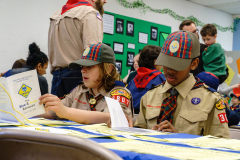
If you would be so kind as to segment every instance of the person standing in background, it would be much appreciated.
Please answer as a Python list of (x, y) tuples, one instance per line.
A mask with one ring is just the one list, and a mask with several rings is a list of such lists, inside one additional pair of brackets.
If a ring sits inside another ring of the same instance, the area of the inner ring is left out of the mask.
[(48, 46), (50, 65), (50, 70), (53, 75), (51, 93), (61, 98), (70, 93), (71, 90), (82, 80), (81, 71), (81, 67), (79, 67), (71, 70), (68, 66), (68, 64), (81, 58), (82, 54), (87, 47), (91, 44), (98, 43), (102, 42), (103, 36), (103, 27), (102, 16), (104, 12), (103, 5), (108, 2), (105, 0), (68, 0), (64, 6), (51, 16), (50, 20), (50, 24), (48, 36)]

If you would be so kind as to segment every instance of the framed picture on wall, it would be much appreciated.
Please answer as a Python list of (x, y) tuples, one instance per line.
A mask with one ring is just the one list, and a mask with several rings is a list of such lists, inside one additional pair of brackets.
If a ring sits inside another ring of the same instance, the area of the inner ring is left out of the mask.
[(126, 35), (130, 36), (134, 36), (134, 23), (135, 22), (127, 21), (126, 27), (127, 27), (126, 31)]
[(153, 27), (152, 25), (151, 30), (151, 40), (157, 41), (158, 35), (158, 28), (157, 27)]
[(127, 52), (127, 66), (132, 66), (134, 61), (134, 52)]
[(124, 47), (124, 43), (116, 42), (114, 42), (113, 45), (113, 49), (116, 54), (123, 54)]
[(115, 32), (121, 34), (123, 34), (123, 31), (124, 27), (123, 29), (124, 25), (124, 20), (122, 19), (116, 18), (116, 28)]
[(116, 60), (116, 68), (119, 74), (121, 75), (122, 71), (122, 60)]
[(148, 34), (147, 33), (139, 32), (139, 43), (148, 44)]

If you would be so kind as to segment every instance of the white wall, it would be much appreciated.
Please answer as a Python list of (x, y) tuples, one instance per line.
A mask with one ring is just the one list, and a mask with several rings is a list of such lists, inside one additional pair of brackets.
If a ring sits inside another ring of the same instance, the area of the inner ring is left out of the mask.
[[(0, 72), (10, 69), (15, 60), (21, 58), (26, 58), (28, 51), (28, 45), (33, 42), (36, 42), (44, 53), (48, 54), (47, 43), (48, 36), (49, 18), (55, 11), (63, 6), (67, 0), (43, 0), (39, 1), (35, 0), (0, 0), (1, 11), (0, 18), (1, 22), (0, 29), (1, 36), (0, 37)], [(169, 8), (181, 16), (187, 17), (193, 15), (203, 22), (206, 23), (215, 23), (225, 27), (227, 27), (233, 24), (233, 16), (224, 12), (208, 8), (188, 1), (172, 0), (143, 0), (147, 5), (153, 8), (160, 9)], [(121, 6), (117, 0), (108, 0), (108, 3), (104, 6), (106, 11), (112, 12), (123, 15), (165, 25), (171, 26), (173, 31), (178, 30), (180, 22), (165, 14), (160, 14), (149, 12), (142, 14), (139, 9), (128, 9)], [(232, 31), (224, 32), (218, 31), (218, 42), (221, 43), (224, 49), (230, 51), (232, 50), (233, 36)], [(49, 83), (51, 89), (51, 79), (52, 77), (48, 70), (46, 77)], [(126, 0), (132, 3), (133, 0)]]

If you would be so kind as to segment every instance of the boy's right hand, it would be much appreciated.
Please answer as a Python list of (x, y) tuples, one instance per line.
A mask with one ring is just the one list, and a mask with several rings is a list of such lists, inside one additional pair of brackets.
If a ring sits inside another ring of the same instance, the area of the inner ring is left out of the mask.
[(62, 118), (66, 117), (63, 115), (66, 114), (67, 107), (65, 107), (57, 96), (50, 94), (46, 94), (44, 95), (39, 98), (40, 102), (40, 104), (45, 104), (45, 110), (47, 111), (51, 110), (55, 112), (57, 115), (58, 116)]

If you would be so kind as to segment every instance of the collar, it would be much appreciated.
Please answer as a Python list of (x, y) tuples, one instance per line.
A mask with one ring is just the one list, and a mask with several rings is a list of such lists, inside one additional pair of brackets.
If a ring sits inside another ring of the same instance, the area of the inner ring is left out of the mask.
[(185, 99), (193, 87), (195, 85), (196, 81), (193, 75), (190, 72), (190, 76), (185, 80), (176, 86), (174, 86), (170, 85), (166, 80), (164, 87), (163, 85), (163, 89), (158, 93), (163, 93), (167, 92), (170, 88), (174, 87), (179, 93), (183, 98), (184, 99)]
[[(94, 96), (94, 98), (101, 94), (101, 95), (106, 96), (108, 95), (108, 92), (102, 87), (101, 87), (98, 94)], [(93, 95), (92, 89), (90, 88), (86, 88), (88, 89), (84, 89), (83, 88), (82, 93), (86, 92), (84, 93), (88, 92)]]
[(67, 11), (75, 7), (84, 5), (89, 6), (93, 6), (86, 0), (68, 0), (66, 4), (66, 5), (63, 6), (62, 9), (61, 15), (65, 13)]

